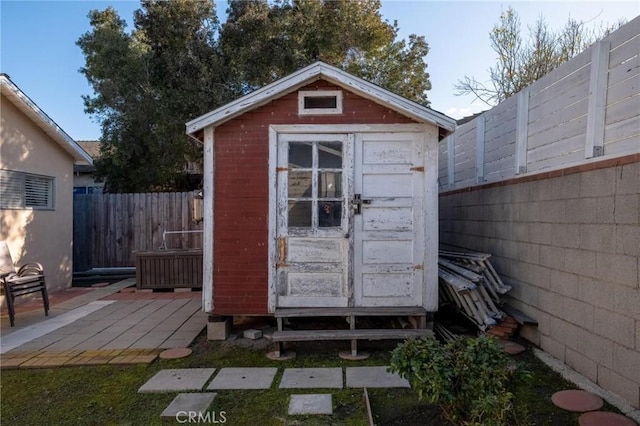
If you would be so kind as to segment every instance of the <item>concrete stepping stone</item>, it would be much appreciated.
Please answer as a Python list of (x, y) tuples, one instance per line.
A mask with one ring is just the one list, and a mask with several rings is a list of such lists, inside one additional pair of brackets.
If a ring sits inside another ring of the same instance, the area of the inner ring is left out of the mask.
[(219, 389), (269, 389), (278, 370), (279, 369), (275, 368), (222, 368), (211, 383), (207, 387), (208, 390)]
[(341, 389), (343, 385), (341, 368), (288, 368), (284, 370), (280, 385), (280, 388), (337, 388)]
[(166, 409), (162, 412), (160, 417), (180, 421), (180, 417), (188, 418), (189, 413), (201, 413), (205, 415), (217, 394), (215, 393), (179, 393)]
[(609, 426), (637, 426), (636, 422), (630, 418), (620, 414), (610, 412), (596, 411), (592, 411), (581, 415), (578, 420), (580, 426), (600, 426), (604, 425)]
[(603, 400), (598, 395), (582, 390), (565, 390), (554, 393), (551, 398), (554, 405), (565, 410), (575, 412), (584, 412), (598, 410), (603, 406)]
[(304, 394), (302, 395), (291, 395), (288, 413), (290, 415), (332, 414), (332, 394)]
[(380, 366), (378, 367), (350, 367), (346, 368), (346, 387), (351, 388), (409, 388), (410, 386), (409, 382), (405, 379), (394, 373), (387, 372), (387, 366)]
[(195, 391), (200, 391), (215, 372), (215, 368), (194, 368), (190, 369), (168, 369), (162, 370), (157, 373), (152, 378), (139, 388), (138, 393), (153, 392)]

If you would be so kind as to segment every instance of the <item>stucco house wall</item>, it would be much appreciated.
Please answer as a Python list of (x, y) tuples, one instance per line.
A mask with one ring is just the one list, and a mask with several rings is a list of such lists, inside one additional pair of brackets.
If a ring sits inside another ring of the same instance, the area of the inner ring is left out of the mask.
[[(0, 170), (31, 173), (44, 176), (53, 177), (53, 208), (44, 210), (31, 208), (11, 209), (0, 209), (0, 239), (7, 242), (15, 263), (19, 265), (26, 262), (39, 262), (44, 266), (48, 291), (56, 291), (70, 286), (72, 274), (73, 187), (73, 166), (75, 161), (82, 157), (80, 153), (73, 155), (68, 151), (76, 148), (63, 145), (44, 130), (52, 132), (62, 131), (58, 128), (48, 128), (27, 115), (22, 108), (33, 108), (35, 104), (30, 105), (17, 95), (24, 96), (10, 81), (3, 79), (3, 83), (0, 110)], [(91, 161), (88, 156), (83, 161)]]

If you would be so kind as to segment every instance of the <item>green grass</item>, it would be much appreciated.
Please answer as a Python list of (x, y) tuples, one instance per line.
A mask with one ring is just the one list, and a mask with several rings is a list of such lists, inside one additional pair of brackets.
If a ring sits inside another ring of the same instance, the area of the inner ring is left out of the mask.
[[(117, 366), (65, 367), (52, 369), (3, 370), (0, 379), (1, 424), (26, 425), (135, 425), (179, 424), (175, 421), (161, 421), (159, 416), (177, 394), (137, 394), (138, 388), (161, 369), (208, 367), (280, 367), (274, 384), (270, 390), (219, 391), (210, 410), (219, 420), (223, 410), (227, 425), (368, 425), (362, 389), (277, 389), (284, 367), (341, 367), (371, 365), (389, 365), (389, 351), (394, 347), (388, 342), (377, 342), (368, 345), (372, 355), (368, 360), (355, 362), (342, 360), (336, 356), (339, 349), (346, 349), (345, 342), (296, 345), (297, 358), (285, 362), (271, 361), (265, 355), (268, 348), (256, 349), (241, 346), (241, 342), (208, 342), (202, 335), (192, 347), (194, 354), (181, 360), (158, 360), (150, 365)], [(532, 374), (530, 379), (516, 386), (513, 425), (556, 425), (577, 424), (578, 415), (558, 409), (550, 402), (551, 395), (558, 390), (575, 388), (528, 352), (517, 357)], [(411, 389), (370, 389), (369, 393), (376, 425), (446, 425), (437, 408), (418, 401)], [(330, 416), (287, 416), (289, 398), (292, 393), (328, 393), (332, 393), (334, 413)], [(607, 410), (615, 411), (611, 406), (604, 406)]]

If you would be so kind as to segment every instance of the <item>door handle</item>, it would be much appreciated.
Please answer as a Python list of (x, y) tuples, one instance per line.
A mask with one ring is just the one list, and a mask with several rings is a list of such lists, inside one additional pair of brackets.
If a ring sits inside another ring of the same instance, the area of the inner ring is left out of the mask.
[(354, 214), (358, 215), (361, 214), (361, 209), (363, 204), (368, 205), (372, 204), (372, 200), (368, 199), (362, 199), (361, 194), (354, 194), (353, 202)]

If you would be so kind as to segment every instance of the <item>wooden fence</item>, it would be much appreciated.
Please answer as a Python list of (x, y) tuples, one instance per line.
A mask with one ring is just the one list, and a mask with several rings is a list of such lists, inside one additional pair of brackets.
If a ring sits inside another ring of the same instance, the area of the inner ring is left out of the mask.
[[(202, 230), (202, 222), (197, 220), (201, 213), (201, 200), (194, 202), (195, 192), (178, 193), (91, 194), (74, 196), (74, 271), (82, 271), (98, 267), (128, 267), (136, 265), (132, 252), (159, 249), (163, 244), (163, 232), (168, 231), (185, 231)], [(175, 249), (202, 248), (202, 233), (166, 234), (166, 248)]]
[(439, 184), (440, 192), (508, 179), (517, 176), (554, 170), (607, 157), (614, 157), (640, 152), (640, 16), (518, 93), (475, 119), (462, 125), (439, 145)]

